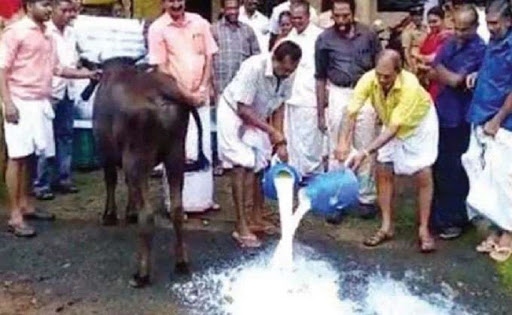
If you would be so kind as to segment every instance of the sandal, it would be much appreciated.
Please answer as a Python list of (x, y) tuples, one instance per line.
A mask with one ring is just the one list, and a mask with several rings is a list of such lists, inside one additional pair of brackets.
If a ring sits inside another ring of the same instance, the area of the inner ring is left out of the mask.
[(494, 260), (498, 262), (502, 263), (508, 260), (512, 255), (512, 248), (507, 246), (503, 247), (501, 247), (497, 245), (494, 249), (494, 250), (490, 252), (489, 256)]
[(364, 245), (368, 247), (375, 247), (384, 243), (392, 239), (394, 235), (391, 233), (382, 230), (378, 230), (375, 234), (368, 238), (363, 242)]
[(476, 251), (480, 253), (490, 253), (494, 251), (497, 248), (498, 244), (492, 239), (486, 239), (476, 247)]
[(260, 224), (256, 223), (249, 223), (249, 230), (254, 233), (265, 233), (265, 234), (270, 236), (278, 234), (280, 231), (279, 227), (272, 223), (265, 220), (263, 220)]
[(255, 235), (251, 234), (246, 236), (242, 236), (236, 231), (235, 230), (232, 234), (233, 239), (236, 241), (241, 248), (259, 248), (262, 244), (261, 242)]
[(15, 224), (17, 225), (12, 224), (8, 224), (8, 232), (13, 234), (14, 236), (19, 237), (32, 237), (36, 236), (36, 233), (34, 229), (30, 226), (26, 224)]
[(418, 243), (419, 242), (420, 253), (430, 253), (435, 251), (436, 250), (434, 238), (429, 235), (430, 236), (421, 236), (420, 235)]

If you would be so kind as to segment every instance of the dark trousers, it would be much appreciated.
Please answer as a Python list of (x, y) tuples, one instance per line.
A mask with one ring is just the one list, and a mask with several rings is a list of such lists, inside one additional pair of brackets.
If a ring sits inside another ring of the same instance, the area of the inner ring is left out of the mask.
[[(66, 91), (65, 97), (56, 104), (55, 109), (55, 116), (53, 123), (56, 150), (56, 154), (55, 158), (48, 158), (44, 156), (38, 156), (37, 161), (36, 172), (34, 180), (34, 190), (36, 193), (50, 190), (50, 184), (71, 184), (71, 168), (72, 160), (73, 138), (74, 106), (73, 100), (70, 100)], [(55, 176), (52, 176), (52, 168), (55, 167)]]
[(439, 143), (439, 151), (437, 160), (433, 167), (434, 181), (434, 188), (433, 209), (431, 217), (431, 221), (432, 227), (436, 230), (440, 230), (451, 227), (464, 227), (468, 221), (466, 206), (466, 199), (469, 189), (469, 182), (461, 161), (462, 154), (465, 153), (469, 145), (470, 133), (470, 127), (467, 123), (454, 128), (440, 128)]

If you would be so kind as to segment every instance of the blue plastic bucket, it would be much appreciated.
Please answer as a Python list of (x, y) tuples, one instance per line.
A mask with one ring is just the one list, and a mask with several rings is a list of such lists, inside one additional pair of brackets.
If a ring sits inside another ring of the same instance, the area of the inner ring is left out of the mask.
[(310, 199), (313, 213), (320, 215), (328, 215), (337, 211), (344, 210), (358, 202), (359, 184), (356, 176), (352, 170), (345, 168), (347, 169), (338, 170), (320, 174), (309, 180), (309, 181), (305, 188), (306, 192), (306, 196)]
[(300, 175), (293, 167), (286, 163), (278, 162), (270, 167), (266, 170), (263, 176), (262, 182), (262, 186), (263, 192), (266, 198), (273, 200), (278, 200), (277, 193), (275, 186), (274, 181), (276, 177), (284, 175), (286, 176), (290, 176), (294, 178), (294, 190), (297, 190), (300, 180)]

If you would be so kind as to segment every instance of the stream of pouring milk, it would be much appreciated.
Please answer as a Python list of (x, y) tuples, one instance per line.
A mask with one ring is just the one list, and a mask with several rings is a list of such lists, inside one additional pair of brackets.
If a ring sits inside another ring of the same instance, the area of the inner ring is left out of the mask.
[(295, 213), (293, 212), (294, 186), (294, 178), (288, 174), (283, 172), (274, 179), (274, 183), (277, 193), (281, 227), (281, 240), (280, 240), (273, 257), (272, 264), (274, 268), (290, 271), (293, 269), (293, 240), (296, 230), (299, 225), (302, 218), (311, 209), (311, 204), (303, 191), (299, 191), (299, 204)]

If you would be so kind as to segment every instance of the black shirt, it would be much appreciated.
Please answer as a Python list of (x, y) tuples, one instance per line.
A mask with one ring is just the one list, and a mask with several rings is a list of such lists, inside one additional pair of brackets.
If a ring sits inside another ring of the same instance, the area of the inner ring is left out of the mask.
[(350, 38), (342, 37), (337, 29), (333, 26), (325, 30), (318, 38), (315, 45), (315, 56), (316, 72), (315, 77), (318, 79), (327, 79), (337, 86), (346, 87), (353, 87), (364, 73), (374, 68), (376, 55), (383, 49), (377, 34), (368, 27), (362, 24), (355, 22), (354, 37)]

